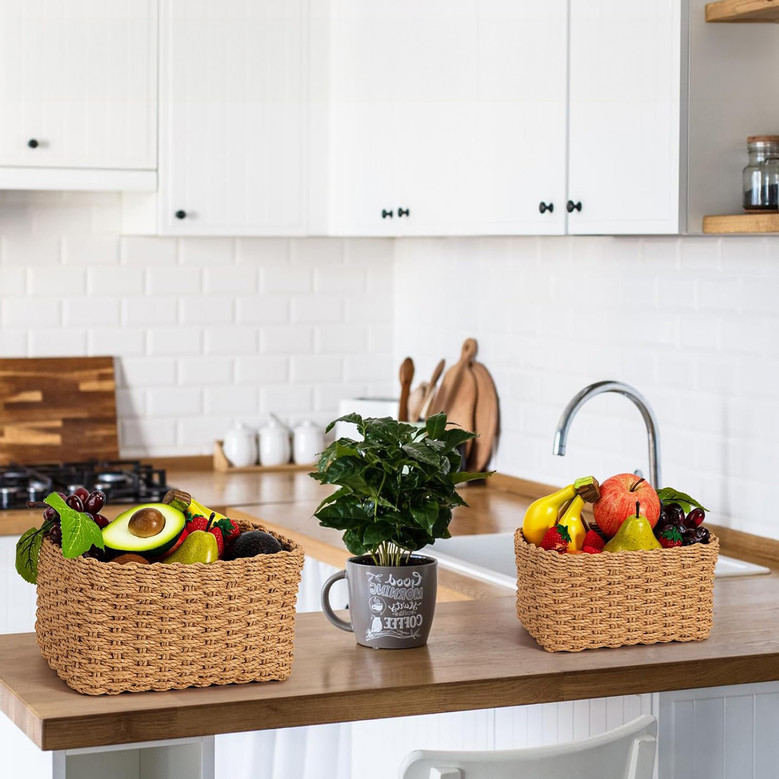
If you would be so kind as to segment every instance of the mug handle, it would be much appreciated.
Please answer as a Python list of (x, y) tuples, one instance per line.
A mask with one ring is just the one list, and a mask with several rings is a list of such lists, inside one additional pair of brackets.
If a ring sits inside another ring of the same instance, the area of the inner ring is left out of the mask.
[(321, 597), (321, 603), (322, 609), (326, 617), (335, 627), (348, 632), (354, 632), (351, 623), (340, 618), (333, 612), (329, 598), (330, 589), (339, 580), (346, 578), (346, 571), (342, 570), (329, 577), (323, 586)]

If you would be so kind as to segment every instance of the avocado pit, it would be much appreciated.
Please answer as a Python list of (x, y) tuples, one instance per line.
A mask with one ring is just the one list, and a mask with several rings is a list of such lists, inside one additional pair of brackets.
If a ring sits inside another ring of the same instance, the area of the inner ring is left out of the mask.
[(130, 519), (128, 525), (128, 529), (131, 534), (139, 538), (148, 538), (159, 534), (163, 529), (165, 525), (165, 518), (160, 510), (150, 507), (145, 507), (135, 512)]

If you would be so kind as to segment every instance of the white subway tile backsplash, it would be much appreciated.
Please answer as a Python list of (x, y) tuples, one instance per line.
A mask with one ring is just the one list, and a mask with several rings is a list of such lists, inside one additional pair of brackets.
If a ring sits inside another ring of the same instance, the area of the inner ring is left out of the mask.
[(177, 367), (175, 361), (165, 358), (135, 357), (124, 357), (116, 361), (117, 385), (121, 387), (130, 388), (168, 386), (176, 384)]
[(246, 297), (239, 297), (235, 299), (236, 309), (236, 319), (238, 323), (251, 323), (262, 324), (281, 323), (290, 321), (290, 298), (280, 295), (255, 295)]
[(116, 391), (116, 398), (117, 414), (119, 418), (128, 418), (145, 416), (147, 409), (147, 391), (143, 389), (119, 388)]
[(268, 354), (290, 354), (311, 353), (313, 346), (313, 328), (305, 325), (272, 325), (263, 328), (261, 334), (261, 352)]
[(64, 263), (71, 265), (107, 265), (118, 264), (120, 260), (120, 241), (118, 235), (80, 235), (68, 235), (63, 238), (62, 253)]
[(4, 327), (47, 327), (60, 324), (62, 305), (60, 301), (49, 298), (45, 300), (34, 300), (24, 297), (4, 297), (0, 306), (0, 319)]
[(235, 318), (235, 299), (231, 297), (217, 297), (212, 295), (187, 298), (180, 299), (180, 315), (182, 324), (204, 326), (208, 325), (231, 324)]
[(68, 326), (76, 325), (92, 328), (97, 328), (101, 326), (119, 325), (120, 315), (120, 302), (118, 298), (96, 298), (78, 297), (65, 300), (63, 304), (63, 325)]
[(88, 336), (88, 355), (110, 355), (121, 357), (145, 354), (145, 350), (147, 330), (143, 328), (131, 328), (127, 327), (113, 328), (90, 329)]
[(120, 445), (127, 456), (137, 456), (152, 450), (162, 453), (173, 451), (176, 445), (176, 421), (154, 418), (129, 418), (121, 421), (119, 429), (120, 439)]
[(205, 294), (250, 294), (258, 289), (258, 274), (256, 269), (250, 266), (218, 267), (213, 266), (205, 269), (204, 290)]
[(27, 356), (28, 350), (28, 331), (25, 329), (13, 329), (3, 326), (0, 330), (0, 357), (23, 357)]
[(3, 236), (2, 245), (2, 260), (4, 264), (28, 266), (50, 266), (60, 264), (62, 260), (62, 239), (58, 236), (43, 236), (32, 234), (20, 234), (8, 233)]
[(235, 358), (235, 379), (240, 384), (251, 384), (261, 386), (267, 384), (285, 384), (290, 381), (290, 375), (289, 358), (285, 356), (278, 356), (265, 355), (261, 356), (243, 356)]
[(290, 413), (303, 414), (313, 410), (313, 387), (300, 384), (285, 386), (265, 386), (260, 389), (260, 410), (265, 413), (290, 414)]
[(313, 274), (311, 268), (295, 266), (273, 266), (269, 267), (262, 267), (260, 271), (260, 293), (291, 293), (295, 294), (311, 292), (313, 283)]
[(232, 382), (234, 375), (234, 359), (230, 357), (200, 357), (184, 358), (178, 360), (178, 378), (180, 386), (188, 386), (224, 385)]
[(29, 356), (36, 357), (80, 356), (86, 353), (87, 345), (87, 331), (83, 329), (54, 329), (50, 330), (37, 328), (30, 333), (29, 342)]
[(261, 265), (265, 266), (290, 264), (290, 240), (285, 238), (238, 238), (236, 244), (236, 259), (238, 265)]
[[(81, 289), (91, 295), (119, 296), (123, 297), (142, 295), (144, 291), (145, 269), (138, 267), (115, 266), (117, 267), (90, 267), (87, 271), (87, 285)], [(71, 272), (73, 268), (67, 267), (64, 271)]]
[(203, 410), (203, 391), (199, 388), (179, 386), (170, 388), (155, 388), (147, 391), (147, 415), (154, 417), (183, 417), (201, 414)]
[(293, 264), (313, 266), (320, 268), (325, 266), (329, 269), (344, 262), (344, 240), (337, 238), (311, 238), (307, 239), (293, 239), (290, 244), (290, 254)]
[(148, 333), (147, 348), (147, 353), (151, 355), (169, 355), (173, 356), (201, 354), (203, 338), (201, 330), (187, 327), (169, 328), (160, 327), (152, 330)]
[(86, 271), (82, 268), (77, 268), (61, 266), (55, 267), (36, 266), (29, 269), (28, 279), (30, 295), (35, 296), (47, 297), (86, 296)]
[(25, 295), (27, 290), (27, 269), (21, 266), (4, 266), (0, 265), (0, 295), (4, 299), (12, 298)]
[(234, 238), (188, 238), (179, 240), (179, 260), (182, 264), (190, 265), (220, 267), (230, 265), (235, 262), (236, 243)]
[(138, 297), (128, 297), (122, 300), (122, 323), (132, 326), (144, 326), (151, 327), (159, 325), (171, 325), (178, 321), (179, 300), (174, 297), (150, 297), (140, 296)]
[(161, 266), (147, 269), (145, 275), (145, 290), (147, 294), (158, 295), (179, 296), (200, 294), (203, 287), (203, 270), (197, 267)]
[(135, 236), (126, 236), (121, 238), (121, 259), (124, 264), (145, 267), (164, 265), (176, 265), (178, 261), (178, 247), (176, 239), (169, 239)]
[(291, 302), (291, 321), (295, 323), (307, 323), (312, 324), (344, 321), (344, 303), (341, 297), (333, 295), (316, 294), (318, 295), (303, 295), (295, 296)]
[[(343, 359), (336, 356), (303, 355), (292, 357), (290, 362), (291, 366), (291, 382), (297, 384), (311, 384), (323, 382), (330, 382), (343, 381), (344, 375)], [(388, 355), (385, 359), (390, 359)]]
[(203, 390), (204, 396), (204, 410), (207, 416), (222, 415), (255, 415), (260, 411), (259, 400), (259, 392), (255, 386), (234, 386), (207, 387)]
[(366, 281), (367, 275), (366, 271), (354, 265), (341, 267), (319, 267), (314, 270), (314, 287), (317, 294), (327, 294), (358, 295), (366, 291)]
[(334, 354), (361, 354), (367, 351), (367, 332), (363, 329), (345, 325), (322, 325), (315, 328), (315, 351), (319, 353)]
[(244, 326), (212, 326), (205, 331), (204, 346), (204, 354), (231, 354), (235, 355), (256, 354), (258, 350), (258, 332), (256, 328)]

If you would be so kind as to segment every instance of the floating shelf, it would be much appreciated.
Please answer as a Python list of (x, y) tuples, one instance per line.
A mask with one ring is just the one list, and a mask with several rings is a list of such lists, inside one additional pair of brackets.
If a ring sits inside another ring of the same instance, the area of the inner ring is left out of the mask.
[(779, 233), (779, 212), (748, 213), (729, 215), (718, 215), (704, 216), (703, 223), (703, 232), (711, 234), (734, 234)]
[(706, 22), (735, 23), (779, 23), (779, 0), (720, 0), (706, 5)]

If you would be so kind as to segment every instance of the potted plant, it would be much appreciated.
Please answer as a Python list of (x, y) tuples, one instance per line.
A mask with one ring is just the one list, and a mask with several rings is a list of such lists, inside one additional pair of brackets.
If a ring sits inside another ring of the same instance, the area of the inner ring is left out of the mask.
[[(448, 528), (454, 507), (467, 505), (455, 488), (458, 483), (484, 478), (490, 474), (462, 472), (460, 446), (476, 436), (473, 432), (448, 427), (445, 413), (430, 417), (422, 427), (388, 418), (364, 418), (352, 413), (330, 423), (328, 433), (339, 420), (355, 424), (363, 440), (339, 438), (326, 448), (311, 476), (322, 484), (338, 486), (313, 512), (323, 526), (342, 530), (345, 546), (354, 556), (347, 561), (347, 568), (331, 577), (323, 588), (322, 603), (326, 616), (336, 627), (354, 632), (358, 643), (375, 648), (403, 648), (425, 645), (433, 617), (436, 597), (437, 560), (413, 553), (438, 539), (451, 537)], [(329, 604), (329, 590), (342, 577), (348, 582), (351, 624), (336, 616)]]

